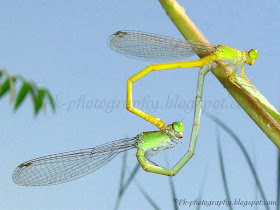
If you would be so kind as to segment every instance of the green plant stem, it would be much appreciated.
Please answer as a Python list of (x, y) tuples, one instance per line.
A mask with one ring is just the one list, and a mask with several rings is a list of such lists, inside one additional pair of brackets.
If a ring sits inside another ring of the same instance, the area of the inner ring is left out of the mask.
[[(234, 84), (229, 81), (228, 76), (232, 71), (230, 67), (226, 67), (222, 62), (217, 62), (218, 66), (212, 70), (212, 72), (227, 90), (237, 102), (244, 110), (249, 116), (259, 127), (272, 141), (276, 145), (279, 150), (280, 148), (280, 126), (276, 120), (265, 110), (254, 96), (242, 88), (242, 85)], [(159, 0), (162, 6), (166, 13), (186, 40), (191, 40), (209, 43), (206, 39), (186, 14), (184, 8), (179, 5), (175, 0)], [(206, 55), (199, 55), (197, 56), (202, 57)], [(276, 113), (278, 115), (280, 114)]]

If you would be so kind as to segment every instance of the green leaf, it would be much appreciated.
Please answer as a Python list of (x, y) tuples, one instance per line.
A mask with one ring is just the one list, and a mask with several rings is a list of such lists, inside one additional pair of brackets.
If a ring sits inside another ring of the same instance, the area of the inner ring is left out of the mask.
[(14, 110), (16, 111), (20, 105), (24, 100), (25, 99), (27, 94), (30, 90), (30, 85), (26, 82), (25, 81), (22, 85), (22, 86), (17, 96), (16, 101), (14, 106)]
[[(3, 75), (3, 71), (1, 69), (0, 71), (0, 79), (1, 80)], [(1, 89), (1, 86), (2, 82), (0, 80), (0, 87)]]
[(13, 101), (14, 101), (15, 93), (15, 85), (16, 77), (10, 76), (9, 77), (9, 81), (10, 85), (9, 83), (10, 91), (10, 100), (9, 101), (11, 105)]
[(44, 101), (45, 91), (42, 89), (38, 89), (37, 94), (37, 96), (35, 106), (35, 115), (37, 115), (42, 107), (44, 102), (43, 99)]
[[(51, 94), (47, 88), (39, 88), (35, 82), (31, 81), (27, 81), (20, 75), (10, 75), (3, 70), (0, 69), (0, 99), (6, 94), (9, 92), (10, 96), (10, 101), (9, 99), (10, 104), (14, 103), (13, 106), (14, 111), (16, 111), (21, 105), (24, 101), (27, 95), (30, 93), (33, 104), (35, 116), (39, 113), (41, 109), (45, 108), (45, 97), (48, 100), (53, 111), (54, 113), (56, 108), (55, 106), (55, 102)], [(17, 94), (15, 83), (18, 81), (22, 82), (22, 84), (20, 88), (18, 93)]]
[(4, 96), (7, 92), (9, 90), (10, 84), (9, 79), (6, 79), (4, 83), (1, 85), (0, 90), (0, 98)]
[(2, 98), (10, 89), (12, 85), (12, 88), (14, 88), (14, 83), (16, 80), (16, 78), (12, 76), (9, 76), (5, 81), (0, 87), (0, 98)]
[(55, 103), (53, 98), (51, 94), (48, 89), (44, 89), (46, 88), (43, 89), (48, 99), (50, 104), (53, 111), (54, 113), (56, 110)]
[(30, 90), (31, 98), (33, 103), (34, 111), (35, 113), (35, 108), (37, 97), (37, 89), (36, 84), (35, 84), (31, 82), (31, 84), (29, 81)]

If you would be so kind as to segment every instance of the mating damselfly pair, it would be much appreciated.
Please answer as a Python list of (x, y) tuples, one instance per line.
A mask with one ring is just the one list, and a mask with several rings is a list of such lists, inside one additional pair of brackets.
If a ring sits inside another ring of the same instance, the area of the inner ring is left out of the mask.
[[(51, 155), (27, 161), (19, 165), (15, 170), (13, 174), (13, 180), (17, 185), (32, 186), (49, 185), (58, 184), (70, 181), (86, 175), (98, 169), (106, 164), (120, 153), (134, 148), (138, 150), (136, 154), (139, 163), (145, 171), (171, 176), (176, 175), (181, 169), (194, 155), (200, 122), (201, 106), (204, 78), (207, 73), (216, 66), (215, 61), (224, 61), (231, 65), (236, 65), (229, 79), (233, 83), (239, 64), (241, 67), (241, 76), (245, 79), (244, 63), (252, 65), (258, 56), (257, 50), (242, 51), (223, 45), (211, 45), (207, 43), (192, 41), (185, 41), (163, 36), (140, 32), (130, 31), (118, 31), (109, 38), (109, 46), (117, 52), (135, 58), (156, 61), (169, 61), (180, 60), (195, 54), (205, 54), (206, 56), (198, 60), (156, 64), (150, 65), (127, 80), (127, 109), (131, 112), (148, 121), (159, 128), (159, 131), (144, 132), (132, 138), (128, 138), (110, 142), (96, 147)], [(189, 68), (192, 67), (197, 67), (201, 68), (198, 77), (194, 117), (189, 147), (187, 152), (172, 169), (161, 167), (149, 159), (154, 155), (163, 150), (172, 148), (175, 142), (179, 141), (183, 136), (183, 131), (184, 127), (181, 122), (177, 122), (167, 125), (161, 119), (151, 115), (133, 107), (132, 90), (132, 84), (152, 71), (157, 71), (178, 68)]]

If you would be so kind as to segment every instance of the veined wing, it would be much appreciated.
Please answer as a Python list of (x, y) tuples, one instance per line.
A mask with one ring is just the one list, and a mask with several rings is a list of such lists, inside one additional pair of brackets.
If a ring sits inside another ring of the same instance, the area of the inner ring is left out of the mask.
[(23, 163), (18, 166), (15, 170), (12, 177), (14, 182), (19, 185), (29, 186), (33, 186), (52, 185), (59, 184), (73, 180), (79, 178), (88, 174), (98, 169), (106, 164), (121, 152), (134, 148), (134, 143), (136, 140), (136, 138), (128, 138), (114, 141), (92, 148), (85, 149), (55, 154), (34, 159)]
[(160, 61), (168, 61), (181, 60), (198, 53), (199, 54), (209, 54), (215, 50), (215, 46), (207, 43), (192, 41), (179, 40), (174, 38), (158, 35), (141, 32), (131, 31), (118, 31), (111, 35), (108, 40), (108, 44), (110, 48), (117, 52), (126, 56), (134, 58), (143, 60)]

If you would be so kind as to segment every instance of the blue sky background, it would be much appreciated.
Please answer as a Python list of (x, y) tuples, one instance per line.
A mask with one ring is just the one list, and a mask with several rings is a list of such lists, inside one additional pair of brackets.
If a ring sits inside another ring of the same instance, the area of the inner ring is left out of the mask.
[[(143, 131), (156, 130), (154, 126), (128, 112), (124, 107), (126, 79), (152, 63), (124, 57), (112, 51), (107, 45), (107, 39), (114, 32), (121, 29), (142, 31), (182, 38), (157, 1), (144, 0), (140, 1), (118, 0), (103, 1), (99, 0), (89, 1), (48, 1), (44, 0), (30, 1), (13, 1), (1, 0), (0, 5), (0, 59), (0, 67), (14, 74), (20, 74), (42, 86), (49, 88), (57, 102), (57, 114), (52, 114), (49, 107), (35, 119), (30, 98), (24, 104), (17, 113), (13, 112), (7, 97), (0, 101), (1, 118), (0, 153), (0, 209), (19, 210), (43, 209), (47, 210), (94, 209), (112, 209), (115, 203), (118, 189), (122, 155), (120, 155), (103, 168), (83, 178), (61, 185), (46, 187), (19, 187), (12, 182), (11, 175), (16, 166), (24, 161), (45, 155), (99, 145), (117, 139), (134, 136)], [(279, 66), (280, 4), (278, 0), (263, 1), (257, 0), (215, 1), (201, 0), (179, 0), (180, 4), (185, 7), (186, 12), (212, 44), (225, 44), (244, 50), (255, 48), (259, 50), (259, 57), (253, 66), (246, 66), (246, 73), (255, 85), (275, 107), (279, 107), (279, 87), (280, 75)], [(153, 159), (164, 166), (167, 159), (170, 165), (174, 165), (187, 150), (193, 114), (191, 105), (195, 95), (197, 69), (181, 69), (150, 74), (134, 85), (134, 97), (147, 112), (151, 112), (168, 123), (181, 120), (185, 125), (184, 143), (171, 150), (163, 152)], [(236, 103), (211, 73), (206, 77), (204, 96), (204, 114), (209, 113), (218, 117), (231, 127), (243, 141), (255, 163), (268, 200), (276, 200), (276, 165), (277, 151), (275, 146)], [(195, 156), (173, 179), (175, 184), (177, 197), (191, 201), (196, 199), (204, 182), (203, 200), (221, 200), (225, 199), (218, 159), (215, 124), (202, 114), (202, 123)], [(256, 200), (254, 180), (238, 147), (224, 131), (220, 130), (228, 180), (232, 199)], [(140, 170), (136, 177), (137, 181), (163, 209), (170, 209), (172, 205), (168, 178)], [(120, 209), (147, 209), (151, 208), (133, 182), (121, 202)], [(128, 153), (127, 174), (136, 165), (135, 150)], [(177, 101), (177, 105), (171, 108), (166, 105)], [(220, 108), (222, 100), (228, 108)], [(215, 209), (218, 207), (209, 207), (206, 209)], [(182, 205), (180, 209), (188, 209)]]

